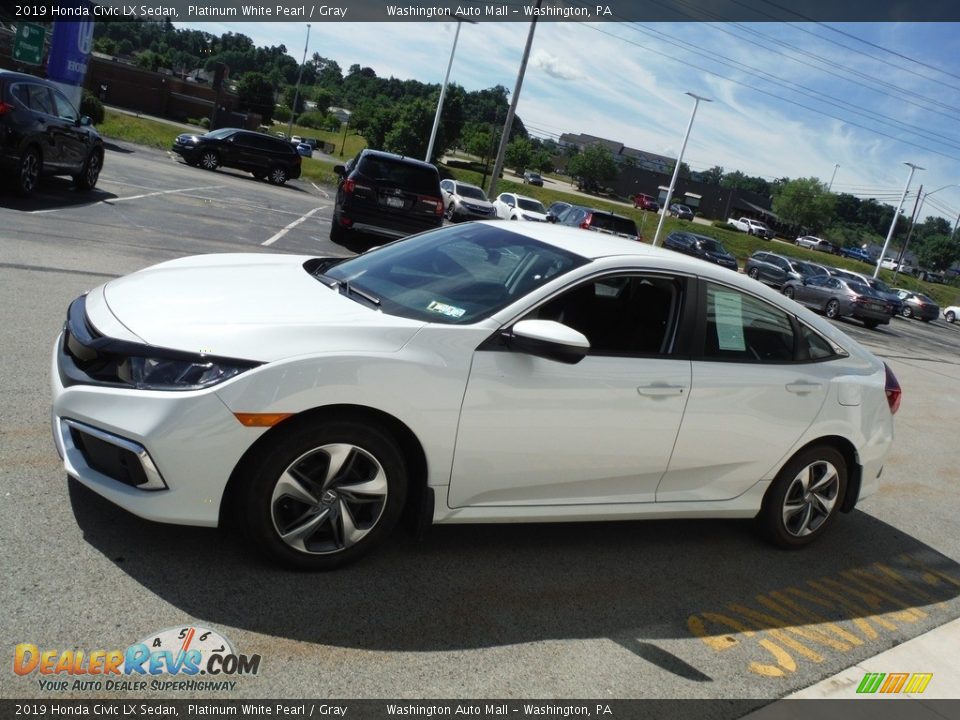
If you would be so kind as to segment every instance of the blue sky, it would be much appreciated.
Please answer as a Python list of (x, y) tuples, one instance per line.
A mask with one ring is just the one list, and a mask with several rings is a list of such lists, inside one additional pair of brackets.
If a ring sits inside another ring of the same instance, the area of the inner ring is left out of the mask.
[[(517, 112), (531, 132), (543, 137), (582, 132), (617, 140), (629, 146), (675, 157), (694, 104), (687, 91), (713, 99), (700, 105), (684, 159), (695, 171), (715, 166), (766, 177), (818, 177), (827, 183), (839, 163), (833, 189), (896, 204), (908, 176), (907, 160), (926, 168), (915, 175), (903, 210), (909, 214), (921, 182), (926, 193), (960, 181), (960, 24), (614, 23), (543, 22), (538, 24)], [(389, 23), (313, 23), (309, 51), (337, 60), (345, 72), (353, 63), (371, 67), (381, 76), (441, 83), (454, 37), (454, 21)], [(529, 25), (487, 22), (462, 27), (450, 79), (471, 91), (501, 84), (513, 91)], [(188, 25), (217, 34), (228, 31), (246, 34), (260, 45), (284, 44), (299, 62), (307, 32), (304, 24), (262, 23), (197, 23)], [(960, 188), (947, 187), (926, 199), (922, 215), (939, 214), (954, 223), (960, 210)]]

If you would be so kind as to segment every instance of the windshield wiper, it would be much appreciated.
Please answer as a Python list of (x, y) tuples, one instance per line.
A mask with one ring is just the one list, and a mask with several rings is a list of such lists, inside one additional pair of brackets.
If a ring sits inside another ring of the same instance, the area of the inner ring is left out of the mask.
[(350, 295), (357, 295), (372, 305), (378, 307), (382, 304), (380, 298), (372, 294), (352, 286), (348, 281), (335, 279), (325, 275), (317, 275), (318, 279), (332, 289), (336, 289), (345, 294)]

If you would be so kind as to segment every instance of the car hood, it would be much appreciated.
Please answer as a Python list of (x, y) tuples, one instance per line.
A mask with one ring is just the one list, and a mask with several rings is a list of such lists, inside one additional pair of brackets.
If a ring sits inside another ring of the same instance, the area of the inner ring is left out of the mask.
[(88, 318), (104, 334), (140, 340), (152, 346), (267, 362), (295, 356), (327, 352), (397, 352), (425, 323), (385, 314), (324, 285), (302, 269), (307, 256), (260, 254), (222, 254), (191, 257), (163, 263), (112, 281), (92, 292), (87, 301)]
[(493, 209), (494, 207), (493, 203), (487, 200), (483, 200), (459, 195), (455, 195), (459, 202), (477, 207)]

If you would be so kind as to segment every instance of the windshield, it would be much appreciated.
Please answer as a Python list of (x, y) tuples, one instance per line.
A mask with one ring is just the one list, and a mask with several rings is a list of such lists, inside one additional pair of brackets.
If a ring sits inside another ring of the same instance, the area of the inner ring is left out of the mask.
[(457, 193), (463, 197), (486, 201), (487, 199), (483, 191), (479, 188), (474, 186), (459, 184), (457, 184)]
[(725, 248), (717, 241), (708, 237), (700, 236), (699, 239), (701, 244), (706, 251), (721, 254), (727, 254)]
[(424, 233), (382, 247), (338, 264), (327, 271), (320, 279), (349, 283), (350, 288), (377, 297), (383, 312), (428, 322), (451, 324), (465, 324), (482, 320), (554, 278), (588, 262), (585, 258), (495, 226), (479, 224), (465, 224)]
[(205, 137), (217, 139), (221, 139), (227, 137), (231, 135), (236, 131), (232, 128), (222, 128), (217, 130), (212, 131), (205, 134)]
[(874, 289), (882, 293), (890, 293), (894, 291), (881, 280), (875, 278), (868, 280), (869, 285)]
[(538, 201), (521, 198), (518, 198), (517, 203), (521, 209), (539, 213), (546, 214), (546, 210), (542, 204)]

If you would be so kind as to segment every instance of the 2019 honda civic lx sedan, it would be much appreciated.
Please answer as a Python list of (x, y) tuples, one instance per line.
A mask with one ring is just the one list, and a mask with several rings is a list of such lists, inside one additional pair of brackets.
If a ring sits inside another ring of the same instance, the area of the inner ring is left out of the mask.
[(354, 559), (382, 541), (406, 509), (427, 522), (562, 521), (662, 518), (754, 518), (779, 546), (799, 547), (821, 536), (837, 516), (875, 489), (891, 440), (901, 391), (888, 367), (831, 324), (768, 288), (725, 269), (639, 243), (540, 223), (478, 222), (429, 231), (348, 259), (255, 254), (208, 255), (170, 261), (106, 283), (74, 301), (53, 352), (53, 428), (67, 474), (123, 508), (151, 520), (207, 527), (236, 519), (256, 547), (289, 566), (326, 569)]

